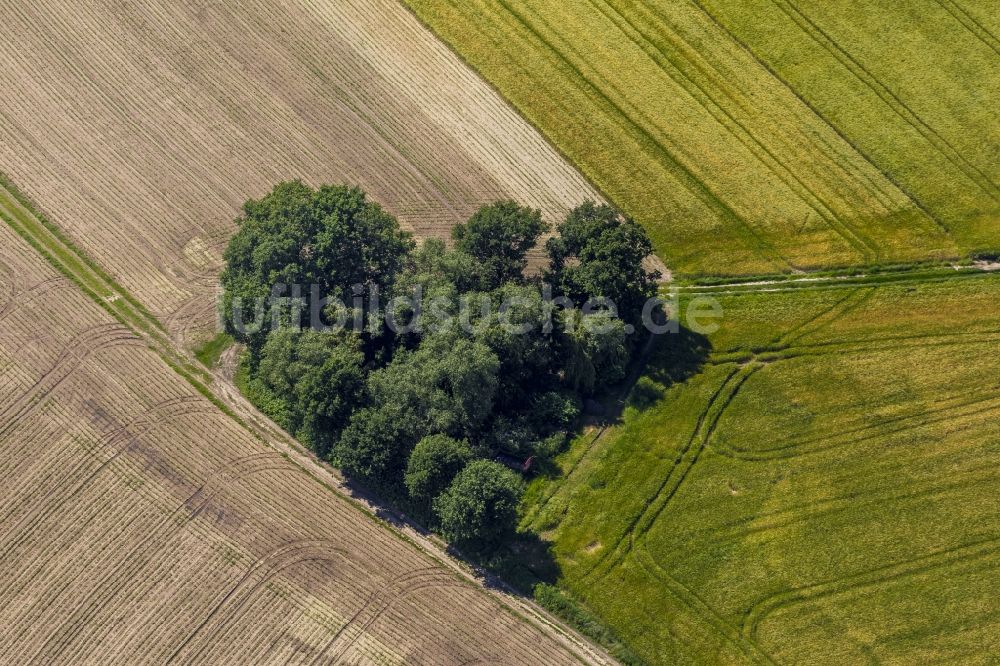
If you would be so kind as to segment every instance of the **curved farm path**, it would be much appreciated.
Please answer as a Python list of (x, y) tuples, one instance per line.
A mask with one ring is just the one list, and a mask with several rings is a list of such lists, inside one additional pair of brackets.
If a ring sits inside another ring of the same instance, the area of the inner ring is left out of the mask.
[(995, 558), (1000, 542), (1000, 537), (991, 537), (956, 547), (938, 551), (910, 560), (890, 564), (845, 578), (827, 581), (782, 592), (763, 599), (751, 608), (745, 615), (742, 630), (743, 637), (753, 640), (761, 625), (772, 613), (823, 597), (844, 594), (926, 572), (940, 567), (961, 566), (978, 566), (981, 561), (986, 561), (995, 567)]

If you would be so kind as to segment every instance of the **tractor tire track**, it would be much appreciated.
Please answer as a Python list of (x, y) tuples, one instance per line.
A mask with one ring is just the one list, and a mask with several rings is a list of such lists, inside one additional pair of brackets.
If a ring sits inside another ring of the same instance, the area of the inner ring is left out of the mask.
[(966, 160), (964, 156), (925, 122), (900, 98), (883, 84), (862, 64), (842, 47), (815, 22), (807, 16), (794, 4), (788, 0), (771, 0), (774, 4), (808, 35), (819, 44), (866, 86), (894, 112), (924, 138), (946, 159), (995, 201), (1000, 202), (1000, 188), (975, 166)]
[(129, 346), (146, 348), (146, 344), (126, 327), (118, 324), (104, 324), (92, 328), (79, 334), (70, 341), (55, 363), (35, 384), (28, 392), (0, 413), (0, 442), (14, 428), (33, 411), (57, 388), (67, 379), (87, 360), (102, 351), (115, 347)]
[[(464, 588), (469, 587), (449, 572), (434, 568), (409, 572), (395, 579), (387, 586), (373, 593), (369, 598), (348, 621), (329, 641), (310, 663), (314, 666), (321, 663), (336, 664), (357, 640), (369, 630), (375, 623), (392, 605), (421, 590), (431, 588), (438, 589), (451, 587)], [(352, 635), (345, 639), (349, 629)]]
[(850, 137), (813, 103), (807, 99), (781, 74), (754, 51), (751, 47), (728, 28), (707, 8), (702, 0), (691, 0), (692, 4), (726, 35), (734, 43), (750, 56), (795, 97), (801, 101), (808, 109), (870, 165), (874, 170), (880, 174), (900, 192), (945, 234), (951, 235), (950, 229), (935, 212), (896, 176), (888, 170), (876, 163), (872, 156), (863, 150), (856, 140)]
[(645, 501), (643, 507), (633, 518), (617, 541), (593, 566), (584, 576), (582, 580), (599, 580), (605, 576), (626, 557), (634, 545), (637, 536), (644, 534), (669, 503), (702, 453), (721, 416), (743, 384), (760, 366), (755, 363), (733, 368), (712, 395), (700, 414), (690, 437), (671, 463), (669, 470), (653, 495)]
[[(981, 396), (969, 399), (963, 396), (954, 400), (954, 404), (942, 405), (919, 414), (889, 418), (875, 425), (858, 427), (829, 436), (790, 442), (779, 446), (762, 449), (749, 449), (712, 445), (713, 452), (726, 457), (750, 462), (769, 461), (792, 458), (820, 452), (841, 446), (848, 446), (888, 437), (936, 424), (953, 422), (960, 419), (990, 414), (1000, 409), (1000, 395), (995, 392), (987, 396)], [(902, 424), (898, 427), (887, 431), (880, 428), (888, 424)]]
[(756, 603), (745, 614), (741, 634), (754, 641), (761, 624), (767, 617), (777, 611), (821, 598), (842, 594), (858, 589), (877, 585), (959, 563), (968, 563), (988, 558), (1000, 551), (1000, 537), (994, 537), (943, 550), (909, 560), (888, 565), (854, 575), (796, 588), (770, 596)]
[(953, 0), (935, 0), (935, 2), (951, 15), (980, 41), (1000, 57), (1000, 41), (987, 29), (961, 6)]
[(875, 288), (860, 288), (849, 291), (846, 297), (827, 310), (795, 327), (777, 339), (772, 346), (775, 350), (789, 347), (793, 342), (814, 334), (830, 325), (861, 306), (875, 293)]
[[(825, 222), (828, 228), (838, 235), (859, 254), (865, 263), (876, 263), (879, 258), (879, 249), (871, 240), (851, 225), (838, 218), (829, 205), (779, 159), (770, 148), (730, 111), (726, 109), (700, 84), (689, 76), (672, 62), (669, 55), (611, 2), (607, 0), (588, 0), (593, 7), (615, 25), (633, 44), (646, 53), (675, 84), (686, 90), (702, 109), (720, 124), (778, 179), (817, 215)], [(641, 41), (629, 35), (630, 31), (639, 35)], [(613, 12), (617, 19), (604, 9), (602, 5)]]
[[(36, 653), (35, 659), (42, 659), (51, 645), (55, 651), (43, 659), (47, 662), (53, 662), (71, 644), (77, 633), (77, 628), (85, 624), (114, 596), (121, 593), (124, 587), (144, 582), (138, 575), (149, 562), (178, 532), (194, 522), (212, 502), (227, 491), (229, 485), (255, 474), (271, 471), (299, 471), (295, 466), (278, 453), (266, 452), (251, 455), (231, 461), (216, 470), (187, 498), (153, 528), (148, 536), (133, 548), (122, 560), (129, 563), (127, 567), (110, 572), (90, 590), (71, 615), (61, 625), (51, 632), (45, 644)], [(79, 575), (87, 575), (85, 568)]]
[[(630, 393), (635, 385), (641, 377), (658, 340), (658, 335), (650, 334), (639, 353), (634, 363), (634, 369), (630, 372), (616, 398), (615, 403), (616, 409), (614, 414), (606, 417), (606, 421), (598, 426), (581, 454), (561, 476), (564, 482), (570, 478), (581, 464), (588, 458), (598, 442), (620, 417)], [(561, 483), (543, 496), (536, 507), (525, 517), (526, 522), (534, 520), (559, 493), (565, 484)]]
[(651, 577), (660, 581), (667, 592), (671, 595), (683, 606), (689, 610), (692, 616), (702, 622), (709, 631), (722, 638), (725, 642), (748, 658), (751, 662), (761, 664), (775, 664), (774, 660), (757, 644), (754, 638), (742, 634), (739, 628), (727, 621), (685, 585), (670, 575), (655, 559), (644, 543), (635, 549), (634, 559)]
[(747, 232), (759, 250), (792, 269), (797, 268), (766, 239), (758, 228), (737, 212), (685, 165), (681, 162), (670, 148), (644, 126), (644, 119), (635, 119), (633, 114), (626, 112), (617, 101), (587, 76), (543, 35), (507, 0), (499, 0), (501, 5), (521, 29), (542, 46), (562, 68), (568, 70), (586, 91), (601, 101), (603, 105), (613, 111), (610, 117), (630, 135), (640, 137), (645, 144), (654, 147), (669, 171), (689, 193), (722, 220)]
[[(241, 610), (261, 587), (290, 567), (311, 562), (322, 562), (326, 563), (345, 562), (354, 565), (347, 551), (330, 541), (318, 540), (300, 540), (286, 543), (254, 562), (239, 580), (227, 592), (168, 659), (166, 663), (174, 663), (180, 660), (184, 663), (195, 663), (207, 648), (213, 645), (213, 639), (227, 628), (239, 615)], [(190, 656), (180, 657), (185, 651), (191, 652)]]
[[(728, 542), (746, 539), (753, 535), (784, 528), (865, 505), (904, 501), (937, 496), (978, 485), (996, 482), (1000, 477), (994, 464), (986, 464), (950, 477), (948, 483), (942, 483), (938, 480), (930, 480), (908, 486), (905, 490), (891, 489), (886, 492), (866, 493), (862, 491), (852, 492), (828, 499), (809, 502), (766, 514), (758, 514), (736, 522), (712, 526), (702, 531), (694, 531), (685, 536), (707, 545), (722, 545)], [(871, 479), (884, 482), (885, 478), (872, 475)], [(679, 555), (684, 554), (678, 549), (672, 552)]]
[[(4, 304), (0, 308), (0, 322), (19, 308), (28, 304), (52, 289), (73, 284), (66, 277), (47, 278), (27, 288), (23, 284), (13, 283)], [(24, 295), (23, 299), (18, 297)], [(18, 280), (19, 283), (24, 281)]]
[[(62, 507), (74, 499), (99, 476), (130, 450), (139, 438), (149, 434), (161, 426), (185, 416), (214, 413), (214, 406), (200, 397), (188, 396), (167, 400), (155, 405), (129, 423), (104, 434), (95, 448), (112, 454), (60, 499), (56, 500), (52, 498), (68, 482), (75, 471), (53, 483), (53, 489), (35, 503), (35, 507), (24, 515), (4, 533), (0, 541), (5, 545), (0, 554), (0, 562), (14, 549), (41, 527), (51, 513), (60, 511)], [(20, 531), (27, 526), (27, 531)]]

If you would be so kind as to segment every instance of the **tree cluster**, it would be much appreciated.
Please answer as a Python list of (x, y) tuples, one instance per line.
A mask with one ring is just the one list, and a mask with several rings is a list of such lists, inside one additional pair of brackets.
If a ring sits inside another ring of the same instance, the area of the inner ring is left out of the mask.
[[(223, 311), (228, 331), (247, 347), (244, 364), (250, 398), (271, 417), (345, 472), (398, 496), (455, 542), (472, 549), (491, 549), (514, 531), (523, 482), (520, 474), (499, 461), (549, 458), (560, 450), (580, 413), (583, 399), (623, 378), (635, 344), (644, 304), (655, 292), (656, 275), (641, 267), (652, 246), (640, 227), (608, 206), (586, 203), (571, 212), (545, 245), (546, 267), (528, 271), (529, 255), (547, 229), (539, 212), (508, 201), (485, 206), (453, 231), (453, 246), (431, 239), (418, 247), (393, 218), (356, 188), (328, 185), (315, 190), (298, 181), (282, 183), (260, 200), (247, 202), (225, 255)], [(317, 320), (328, 326), (333, 320), (362, 323), (333, 330), (317, 330)], [(389, 325), (416, 317), (422, 325), (412, 328)], [(359, 295), (378, 294), (380, 307)], [(552, 299), (542, 285), (552, 285)]]

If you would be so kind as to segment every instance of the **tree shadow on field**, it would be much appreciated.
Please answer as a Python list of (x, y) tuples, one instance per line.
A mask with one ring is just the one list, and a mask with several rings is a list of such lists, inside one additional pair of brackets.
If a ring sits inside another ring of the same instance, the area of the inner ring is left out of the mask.
[(645, 375), (666, 388), (686, 380), (701, 371), (712, 349), (709, 339), (704, 335), (681, 326), (677, 332), (658, 336), (660, 340), (649, 360), (646, 368)]
[[(679, 326), (677, 331), (650, 336), (640, 348), (623, 381), (609, 387), (594, 400), (588, 401), (585, 414), (571, 438), (578, 438), (589, 426), (594, 435), (588, 433), (585, 446), (593, 446), (608, 428), (619, 423), (626, 408), (644, 411), (660, 404), (670, 387), (687, 380), (702, 371), (712, 349), (708, 337)], [(560, 565), (553, 551), (554, 544), (539, 533), (529, 532), (518, 534), (487, 562), (483, 562), (485, 584), (505, 588), (511, 587), (528, 598), (533, 597), (579, 630), (607, 647), (609, 641), (613, 644), (614, 653), (630, 663), (635, 660), (623, 658), (631, 652), (619, 643), (607, 627), (596, 627), (598, 619), (580, 606), (578, 601), (571, 602), (576, 608), (568, 618), (565, 612), (545, 604), (536, 592), (536, 586), (557, 585), (561, 575)], [(554, 460), (541, 460), (534, 473), (556, 484), (564, 472)], [(559, 594), (569, 599), (572, 595), (562, 587)], [(582, 626), (580, 616), (589, 618)], [(556, 525), (550, 525), (545, 530), (554, 529)]]
[(531, 599), (534, 586), (538, 583), (553, 583), (557, 580), (559, 571), (549, 544), (532, 533), (518, 533), (493, 550), (481, 552), (460, 549), (444, 541), (429, 527), (433, 521), (430, 508), (414, 506), (392, 486), (370, 485), (361, 480), (345, 475), (342, 480), (351, 498), (365, 502), (372, 509), (376, 518), (401, 531), (410, 530), (436, 544), (457, 559), (472, 567), (477, 577), (488, 588), (517, 593)]
[(657, 404), (671, 386), (685, 381), (701, 371), (712, 349), (709, 339), (705, 336), (679, 325), (677, 331), (660, 334), (651, 334), (631, 364), (625, 380), (606, 389), (597, 401), (589, 401), (584, 425), (605, 427), (619, 423), (627, 406), (643, 412)]

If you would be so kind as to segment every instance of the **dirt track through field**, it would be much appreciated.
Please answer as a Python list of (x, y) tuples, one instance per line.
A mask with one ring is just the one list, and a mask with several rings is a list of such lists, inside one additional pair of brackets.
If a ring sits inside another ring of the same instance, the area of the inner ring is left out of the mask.
[(584, 179), (493, 91), (432, 36), (404, 8), (391, 0), (287, 3), (121, 3), (106, 1), (21, 3), (2, 0), (0, 10), (6, 36), (0, 45), (0, 165), (54, 222), (177, 335), (210, 327), (221, 253), (243, 200), (264, 194), (277, 180), (300, 177), (313, 184), (342, 181), (359, 184), (417, 234), (441, 236), (485, 201), (509, 196), (539, 209), (552, 221), (584, 198), (600, 198)]

